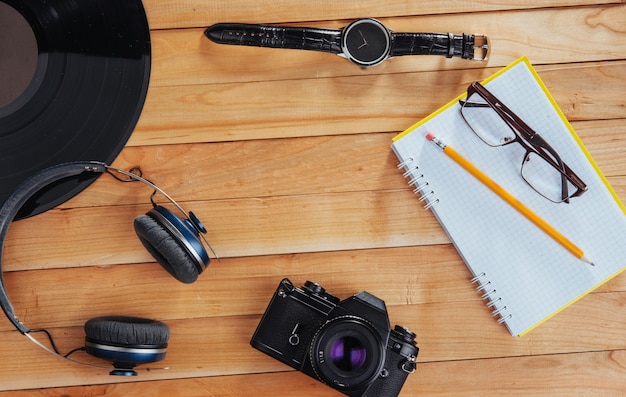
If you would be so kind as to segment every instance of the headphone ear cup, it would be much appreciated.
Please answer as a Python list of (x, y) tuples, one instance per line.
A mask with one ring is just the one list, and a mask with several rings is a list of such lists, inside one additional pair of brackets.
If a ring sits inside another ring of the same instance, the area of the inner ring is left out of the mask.
[(197, 260), (190, 255), (187, 249), (185, 249), (182, 242), (174, 237), (158, 220), (148, 215), (140, 215), (134, 219), (134, 227), (137, 235), (144, 246), (164, 269), (179, 281), (187, 284), (195, 282), (201, 272), (198, 268)]
[(106, 316), (92, 319), (86, 322), (84, 326), (86, 337), (86, 352), (92, 356), (112, 362), (116, 369), (110, 373), (114, 375), (137, 375), (132, 369), (137, 365), (159, 361), (165, 358), (166, 350), (170, 333), (169, 326), (159, 321), (136, 317), (116, 316)]

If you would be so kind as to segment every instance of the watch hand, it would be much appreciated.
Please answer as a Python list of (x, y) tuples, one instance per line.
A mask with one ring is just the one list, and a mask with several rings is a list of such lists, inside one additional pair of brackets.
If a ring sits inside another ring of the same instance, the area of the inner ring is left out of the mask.
[(368, 45), (368, 43), (361, 30), (358, 30), (360, 35), (361, 36), (363, 40), (363, 44), (358, 47), (357, 49), (361, 49), (363, 47)]

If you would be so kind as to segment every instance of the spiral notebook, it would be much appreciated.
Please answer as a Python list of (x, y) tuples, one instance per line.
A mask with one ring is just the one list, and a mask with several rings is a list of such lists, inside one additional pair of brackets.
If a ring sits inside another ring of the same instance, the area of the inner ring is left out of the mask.
[[(483, 85), (548, 141), (561, 157), (588, 186), (588, 191), (566, 203), (555, 204), (536, 193), (520, 176), (520, 169), (525, 150), (517, 144), (494, 148), (483, 143), (461, 118), (459, 101), (465, 93), (394, 138), (392, 148), (408, 181), (422, 205), (433, 212), (473, 275), (473, 282), (497, 321), (505, 324), (512, 335), (523, 335), (626, 269), (626, 209), (559, 108), (527, 58), (521, 58), (485, 81)], [(579, 246), (593, 259), (595, 266), (590, 266), (571, 254), (449, 158), (424, 137), (429, 132), (433, 132), (533, 211)]]

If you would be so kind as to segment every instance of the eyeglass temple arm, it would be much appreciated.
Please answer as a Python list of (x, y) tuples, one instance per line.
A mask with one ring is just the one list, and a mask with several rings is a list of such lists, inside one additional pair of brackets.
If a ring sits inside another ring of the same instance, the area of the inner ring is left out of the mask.
[[(480, 107), (486, 106), (490, 107), (500, 115), (500, 117), (517, 130), (523, 133), (525, 139), (530, 140), (534, 136), (539, 134), (529, 126), (510, 109), (488, 90), (478, 82), (474, 82), (468, 87), (467, 94), (468, 99), (472, 94), (477, 93), (488, 102)], [(475, 104), (471, 102), (466, 102), (472, 106), (478, 107), (481, 104)]]

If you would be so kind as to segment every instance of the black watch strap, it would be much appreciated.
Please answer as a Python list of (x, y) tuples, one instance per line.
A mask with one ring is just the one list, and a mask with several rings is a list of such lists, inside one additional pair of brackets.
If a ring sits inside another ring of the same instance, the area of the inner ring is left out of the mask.
[(205, 35), (211, 40), (219, 44), (228, 44), (263, 47), (297, 49), (327, 52), (335, 54), (341, 53), (341, 34), (340, 30), (299, 27), (285, 27), (255, 24), (223, 23), (219, 23), (206, 28)]
[[(488, 47), (486, 36), (478, 36), (465, 34), (457, 35), (450, 33), (446, 34), (436, 33), (397, 33), (393, 32), (390, 56), (415, 55), (441, 55), (449, 58), (454, 57), (460, 57), (466, 59), (472, 59), (481, 60), (485, 58)], [(477, 57), (475, 53), (475, 49), (480, 49), (481, 54)], [(480, 42), (477, 44), (477, 36)]]

